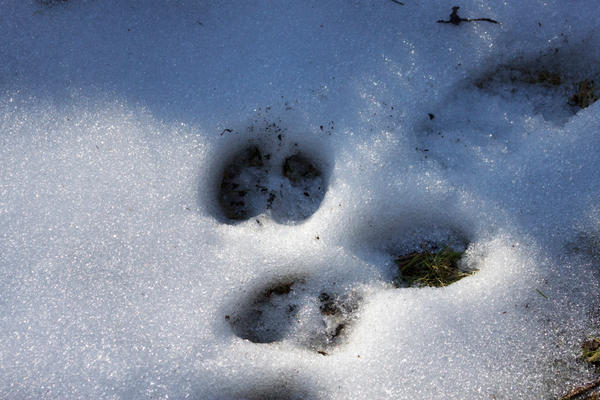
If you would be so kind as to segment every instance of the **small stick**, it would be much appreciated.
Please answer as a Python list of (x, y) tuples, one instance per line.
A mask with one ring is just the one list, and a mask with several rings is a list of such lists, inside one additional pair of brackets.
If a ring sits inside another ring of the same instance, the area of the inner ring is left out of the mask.
[(567, 395), (563, 396), (560, 400), (569, 400), (574, 398), (575, 397), (587, 392), (596, 387), (600, 386), (600, 377), (594, 381), (590, 383), (583, 386), (577, 387), (572, 390)]
[(400, 5), (404, 5), (404, 3), (400, 1), (396, 0), (390, 0), (393, 2)]
[(488, 18), (483, 18), (469, 19), (463, 18), (458, 15), (458, 11), (460, 7), (456, 6), (455, 6), (453, 7), (452, 8), (452, 12), (450, 15), (450, 19), (448, 20), (438, 20), (437, 23), (450, 23), (456, 25), (460, 25), (461, 22), (465, 22), (484, 21), (488, 22), (495, 23), (497, 24), (498, 22), (492, 19)]
[(493, 23), (497, 24), (499, 23), (495, 20), (488, 18), (477, 18), (475, 19), (468, 19), (464, 20), (467, 22), (478, 21), (484, 21)]

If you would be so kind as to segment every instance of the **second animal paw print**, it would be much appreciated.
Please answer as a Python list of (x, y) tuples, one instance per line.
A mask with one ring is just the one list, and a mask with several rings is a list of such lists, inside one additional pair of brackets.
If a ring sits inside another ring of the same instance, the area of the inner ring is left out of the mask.
[(235, 311), (225, 317), (238, 337), (257, 343), (285, 342), (312, 350), (322, 355), (327, 355), (346, 340), (362, 299), (361, 291), (357, 288), (349, 291), (337, 289), (335, 285), (321, 286), (313, 279), (295, 276), (288, 276), (279, 279), (265, 286), (250, 291), (249, 296), (241, 298), (233, 307)]

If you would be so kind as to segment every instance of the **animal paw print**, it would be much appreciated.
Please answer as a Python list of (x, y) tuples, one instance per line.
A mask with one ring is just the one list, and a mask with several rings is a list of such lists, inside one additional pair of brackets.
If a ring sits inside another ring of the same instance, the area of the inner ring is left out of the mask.
[(225, 317), (230, 324), (234, 333), (239, 337), (254, 343), (288, 342), (311, 350), (326, 356), (348, 336), (348, 330), (355, 316), (362, 298), (358, 291), (342, 293), (333, 288), (321, 288), (314, 280), (301, 277), (287, 277), (275, 281), (268, 285), (254, 290), (235, 307), (235, 311)]
[[(313, 215), (319, 207), (325, 195), (326, 179), (321, 166), (305, 151), (299, 150), (297, 145), (288, 150), (277, 147), (267, 152), (264, 145), (251, 144), (233, 156), (224, 168), (218, 191), (218, 202), (221, 215), (228, 222), (240, 222), (262, 214), (268, 215), (279, 223), (295, 223), (306, 219)], [(291, 154), (281, 157), (284, 152), (291, 152)]]

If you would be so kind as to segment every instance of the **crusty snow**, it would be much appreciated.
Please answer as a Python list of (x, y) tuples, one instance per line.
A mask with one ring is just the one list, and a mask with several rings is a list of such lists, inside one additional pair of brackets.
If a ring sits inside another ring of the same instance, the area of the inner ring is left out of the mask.
[[(571, 101), (584, 80), (598, 82), (594, 93), (600, 96), (600, 9), (594, 1), (517, 1), (466, 0), (462, 2), (403, 0), (303, 1), (97, 0), (0, 0), (0, 295), (0, 399), (553, 399), (594, 378), (597, 372), (581, 360), (579, 346), (587, 337), (600, 335), (600, 101), (581, 109)], [(463, 265), (476, 273), (444, 288), (396, 287), (394, 258), (424, 246), (464, 248)], [(487, 21), (440, 24), (457, 4), (462, 18), (492, 18), (498, 25)]]

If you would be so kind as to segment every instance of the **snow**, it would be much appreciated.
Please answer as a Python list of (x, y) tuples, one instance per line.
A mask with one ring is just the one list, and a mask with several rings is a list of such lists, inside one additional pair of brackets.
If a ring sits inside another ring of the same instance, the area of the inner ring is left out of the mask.
[[(600, 9), (591, 2), (522, 1), (515, 3), (470, 0), (459, 4), (462, 18), (492, 18), (500, 23), (441, 24), (456, 3), (378, 0), (223, 2), (181, 0), (133, 2), (81, 0), (2, 2), (0, 18), (0, 216), (0, 399), (430, 399), (552, 399), (593, 378), (595, 372), (578, 357), (584, 338), (599, 335), (600, 277), (600, 101), (583, 108), (567, 104), (583, 79), (600, 81)], [(462, 263), (478, 272), (444, 288), (394, 287), (395, 257), (418, 249), (423, 243), (466, 249)], [(540, 77), (540, 72), (561, 76), (558, 85)]]

